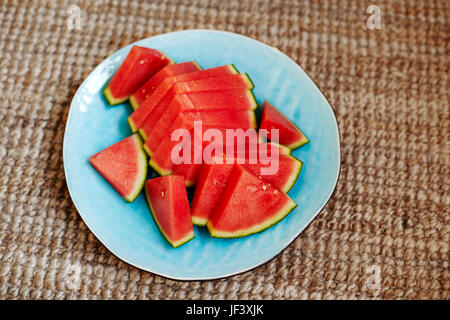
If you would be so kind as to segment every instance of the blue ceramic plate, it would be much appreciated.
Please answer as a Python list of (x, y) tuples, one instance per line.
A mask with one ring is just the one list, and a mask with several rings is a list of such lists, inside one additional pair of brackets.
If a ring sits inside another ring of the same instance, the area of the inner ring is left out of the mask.
[(264, 99), (269, 100), (300, 127), (311, 142), (292, 153), (304, 162), (303, 170), (289, 194), (298, 205), (287, 217), (273, 227), (261, 233), (238, 239), (218, 239), (210, 237), (205, 228), (195, 228), (195, 239), (176, 249), (172, 248), (161, 235), (150, 213), (142, 193), (133, 204), (126, 203), (89, 164), (88, 157), (131, 134), (127, 119), (132, 110), (128, 103), (110, 107), (103, 96), (102, 91), (129, 51), (132, 45), (123, 48), (105, 60), (87, 77), (73, 98), (66, 127), (63, 153), (66, 179), (73, 202), (84, 221), (97, 238), (115, 255), (129, 264), (168, 278), (186, 280), (214, 279), (240, 273), (265, 263), (285, 249), (318, 214), (330, 198), (338, 179), (340, 164), (340, 143), (337, 123), (332, 109), (326, 99), (304, 71), (292, 60), (276, 49), (244, 36), (226, 32), (202, 30), (192, 30), (164, 34), (139, 41), (134, 44), (162, 50), (177, 62), (196, 60), (204, 69), (232, 63), (242, 72), (248, 72), (255, 85), (254, 93), (260, 105)]

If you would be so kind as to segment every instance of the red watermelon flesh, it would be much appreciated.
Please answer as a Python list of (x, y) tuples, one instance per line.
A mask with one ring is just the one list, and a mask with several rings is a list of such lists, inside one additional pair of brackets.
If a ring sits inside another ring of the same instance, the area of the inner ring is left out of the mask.
[[(298, 168), (290, 161), (278, 161), (280, 167), (278, 172), (269, 180), (277, 182), (274, 186), (279, 186), (287, 192), (295, 181), (298, 174)], [(186, 186), (192, 186), (196, 185), (199, 173), (201, 169), (204, 159), (199, 158), (198, 163), (190, 164), (186, 164), (182, 163), (173, 165), (172, 171), (174, 174), (181, 175), (185, 178)], [(266, 164), (263, 165), (259, 160), (259, 148), (264, 148), (264, 143), (262, 144), (258, 144), (255, 152), (249, 152), (250, 149), (248, 145), (245, 149), (244, 155), (240, 155), (234, 150), (233, 160), (229, 163), (237, 163), (246, 165), (250, 163), (256, 163), (250, 167), (256, 171), (256, 168), (267, 166)], [(279, 154), (286, 153), (285, 149), (291, 150), (289, 148), (280, 146), (274, 143), (274, 148), (278, 149)], [(205, 149), (209, 144), (208, 142), (204, 142), (201, 150), (196, 154), (201, 157), (204, 155)], [(271, 155), (271, 148), (265, 149), (263, 155)], [(192, 148), (191, 155), (191, 159), (195, 159), (195, 152)], [(226, 156), (226, 148), (224, 148), (222, 155)], [(254, 161), (250, 162), (250, 157), (254, 159)], [(225, 135), (225, 130), (223, 130), (223, 135)], [(238, 163), (237, 159), (242, 159)], [(224, 160), (223, 164), (226, 164), (226, 160)], [(216, 157), (213, 153), (212, 158)], [(271, 159), (266, 157), (263, 159)], [(267, 176), (263, 175), (263, 179)]]
[(172, 60), (158, 50), (137, 46), (133, 46), (125, 59), (122, 63), (119, 68), (110, 81), (104, 92), (107, 99), (111, 105), (118, 104), (126, 100), (146, 81), (162, 68), (167, 65), (173, 63)]
[(227, 184), (228, 178), (234, 168), (234, 164), (214, 164), (203, 164), (198, 175), (196, 185), (195, 192), (192, 200), (191, 209), (192, 223), (196, 225), (202, 226), (206, 225), (209, 217), (214, 210), (219, 199)]
[(160, 177), (147, 180), (145, 185), (145, 189), (148, 203), (152, 214), (155, 221), (162, 234), (173, 247), (178, 247), (194, 238), (194, 232), (192, 224), (188, 198), (183, 177), (173, 175), (171, 176)]
[[(248, 146), (244, 155), (238, 155), (235, 150), (234, 156), (229, 156), (223, 148), (224, 164), (229, 164), (236, 163), (241, 165), (247, 170), (253, 173), (266, 182), (287, 193), (291, 189), (298, 177), (304, 163), (289, 154), (284, 150), (288, 148), (273, 144), (273, 148), (277, 148), (278, 156), (271, 153), (271, 149), (265, 149), (264, 143), (257, 145), (256, 160), (254, 154), (249, 152)], [(197, 176), (200, 170), (200, 165), (177, 164), (173, 166), (172, 170), (175, 174), (184, 175), (187, 187), (196, 184)], [(263, 168), (269, 169), (270, 167), (274, 168), (270, 171), (264, 171)], [(265, 155), (267, 151), (268, 157), (261, 158), (260, 155)], [(201, 154), (204, 156), (205, 152), (205, 145)], [(213, 157), (217, 157), (221, 155), (213, 155)]]
[[(245, 159), (246, 163), (253, 163), (249, 160), (266, 160), (271, 157), (273, 152), (277, 152), (282, 155), (290, 155), (291, 151), (288, 147), (278, 144), (274, 142), (269, 142), (258, 140), (254, 140), (245, 139), (244, 143), (244, 147), (238, 145), (242, 142), (239, 142), (235, 136), (233, 144), (231, 144), (227, 141), (221, 142), (212, 142), (208, 148), (208, 150), (203, 151), (209, 156), (213, 157), (217, 157), (221, 155), (225, 155), (230, 154), (237, 158)], [(215, 151), (217, 151), (220, 149), (221, 153), (216, 154)]]
[(165, 97), (176, 83), (179, 82), (203, 79), (210, 77), (215, 77), (225, 75), (237, 74), (237, 72), (233, 65), (226, 65), (223, 66), (180, 75), (169, 77), (163, 80), (150, 97), (136, 110), (132, 113), (128, 120), (131, 130), (135, 132), (140, 129), (143, 123), (153, 110)]
[(146, 99), (150, 97), (162, 81), (166, 78), (179, 75), (186, 74), (197, 71), (201, 70), (200, 66), (194, 61), (187, 62), (169, 65), (166, 66), (159, 71), (139, 88), (139, 89), (130, 96), (130, 103), (135, 111)]
[[(228, 157), (224, 156), (223, 158), (214, 157), (211, 164), (204, 163), (202, 164), (197, 177), (195, 191), (191, 207), (192, 220), (194, 224), (201, 226), (205, 225), (210, 215), (216, 207), (219, 198), (227, 184), (228, 178), (235, 164), (232, 162), (227, 164), (226, 160)], [(284, 158), (290, 154), (290, 149), (286, 147), (273, 143), (263, 142), (259, 142), (257, 148), (259, 154), (259, 148), (263, 148), (270, 156), (271, 152), (271, 146), (277, 149), (282, 158), (279, 163), (281, 167), (278, 173), (269, 181), (265, 180), (265, 176), (261, 176), (262, 180), (269, 183), (286, 193), (290, 187), (289, 185), (293, 183), (298, 175), (297, 170), (293, 164), (298, 164), (297, 160), (291, 161)], [(261, 173), (257, 170), (258, 166), (254, 165), (250, 167), (258, 176)], [(248, 152), (244, 160), (248, 163)], [(231, 158), (236, 163), (236, 158), (231, 157)], [(287, 183), (288, 179), (293, 182)], [(290, 172), (289, 168), (292, 168)]]
[(277, 223), (296, 207), (296, 203), (291, 198), (281, 191), (261, 180), (246, 170), (241, 165), (236, 165), (230, 175), (226, 186), (213, 212), (208, 219), (207, 227), (212, 237), (233, 238), (245, 236), (262, 231)]
[(212, 77), (204, 79), (189, 81), (175, 84), (169, 92), (151, 112), (147, 117), (139, 131), (146, 141), (149, 136), (150, 136), (155, 126), (166, 110), (168, 106), (175, 96), (187, 93), (210, 92), (217, 91), (221, 91), (229, 89), (252, 89), (253, 85), (246, 74), (237, 74), (235, 75), (230, 75), (219, 77)]
[[(248, 128), (255, 127), (255, 123), (254, 112), (245, 110), (238, 111), (226, 110), (218, 110), (220, 111), (208, 112), (193, 112), (181, 113), (173, 123), (168, 135), (164, 139), (152, 155), (150, 162), (150, 164), (156, 171), (162, 175), (169, 175), (173, 166), (171, 159), (172, 149), (178, 145), (179, 141), (171, 141), (171, 135), (174, 130), (182, 128), (187, 130), (190, 134), (192, 150), (194, 149), (193, 145), (194, 133), (198, 133), (193, 130), (195, 121), (201, 121), (202, 125), (202, 130), (205, 131), (210, 128), (220, 129), (224, 132), (225, 128)], [(202, 141), (202, 137), (198, 137), (199, 141)], [(149, 151), (146, 144), (146, 151)]]
[(182, 112), (197, 111), (226, 110), (254, 110), (257, 105), (253, 95), (250, 90), (242, 88), (243, 89), (237, 89), (221, 91), (217, 91), (176, 95), (154, 126), (147, 138), (147, 146), (153, 153), (164, 137), (167, 135), (172, 124), (178, 115)]
[(294, 149), (299, 147), (309, 142), (309, 141), (296, 125), (292, 122), (271, 104), (265, 100), (263, 107), (262, 115), (260, 125), (260, 130), (263, 129), (267, 130), (267, 137), (270, 141), (271, 139), (270, 129), (279, 129), (279, 143), (289, 147), (289, 148)]
[(134, 134), (99, 152), (89, 158), (91, 164), (100, 174), (126, 201), (131, 202), (135, 200), (143, 187), (147, 172), (147, 162), (145, 153), (142, 148), (142, 142), (138, 135)]
[[(266, 182), (272, 185), (282, 191), (287, 193), (292, 187), (295, 183), (299, 175), (303, 165), (302, 161), (301, 161), (294, 157), (289, 155), (280, 154), (278, 160), (273, 160), (269, 163), (264, 163), (260, 160), (255, 164), (248, 163), (241, 164), (245, 169), (251, 172), (259, 177)], [(276, 161), (277, 163), (274, 168), (279, 167), (274, 173), (266, 174), (262, 173), (261, 169), (270, 167), (272, 163), (275, 164)]]

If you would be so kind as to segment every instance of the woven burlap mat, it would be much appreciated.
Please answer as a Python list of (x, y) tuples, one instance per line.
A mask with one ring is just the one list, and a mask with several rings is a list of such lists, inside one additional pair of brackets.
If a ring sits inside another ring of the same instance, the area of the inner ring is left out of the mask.
[[(325, 0), (299, 1), (270, 0), (260, 1), (152, 1), (7, 1), (0, 1), (0, 262), (0, 298), (7, 299), (178, 299), (183, 298), (338, 299), (349, 298), (450, 299), (449, 258), (450, 199), (449, 194), (450, 159), (449, 68), (450, 3), (446, 1), (381, 1)], [(66, 187), (62, 159), (62, 142), (70, 101), (83, 80), (103, 59), (123, 46), (139, 39), (166, 32), (191, 28), (219, 29), (241, 33), (277, 47), (295, 60), (309, 73), (333, 106), (340, 126), (342, 163), (339, 183), (333, 197), (320, 215), (283, 254), (262, 267), (227, 279), (203, 282), (178, 282), (159, 277), (127, 265), (112, 255), (89, 231), (73, 206)], [(381, 11), (380, 29), (368, 29), (366, 10), (370, 4), (377, 4)], [(68, 29), (67, 18), (77, 10), (73, 3), (81, 9), (80, 29)]]

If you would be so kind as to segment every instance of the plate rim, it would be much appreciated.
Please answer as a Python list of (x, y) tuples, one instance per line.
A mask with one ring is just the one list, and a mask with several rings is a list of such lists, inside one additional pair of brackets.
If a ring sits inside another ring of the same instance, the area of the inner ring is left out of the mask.
[[(178, 281), (209, 281), (227, 278), (245, 273), (264, 265), (276, 258), (286, 250), (309, 226), (323, 210), (334, 194), (340, 178), (341, 168), (341, 148), (339, 124), (334, 110), (330, 103), (320, 88), (303, 68), (299, 64), (286, 54), (277, 48), (245, 35), (228, 31), (212, 29), (186, 29), (158, 34), (132, 42), (120, 48), (101, 61), (86, 77), (78, 87), (76, 92), (73, 96), (70, 105), (64, 131), (62, 154), (65, 180), (70, 197), (74, 206), (87, 228), (108, 251), (121, 261), (131, 266), (167, 279)], [(338, 160), (338, 170), (336, 178), (333, 184), (333, 188), (323, 205), (315, 212), (303, 227), (299, 228), (298, 232), (283, 246), (269, 258), (254, 265), (238, 271), (218, 276), (200, 277), (176, 277), (151, 270), (147, 267), (128, 261), (124, 258), (120, 257), (106, 245), (93, 229), (88, 225), (73, 196), (69, 183), (66, 162), (66, 147), (68, 126), (77, 96), (79, 95), (90, 75), (107, 59), (126, 47), (131, 46), (148, 39), (175, 33), (192, 33), (190, 32), (207, 33), (220, 33), (240, 37), (247, 41), (251, 41), (275, 51), (292, 62), (315, 86), (324, 100), (325, 100), (332, 113), (336, 128), (336, 135), (338, 148), (337, 152)]]

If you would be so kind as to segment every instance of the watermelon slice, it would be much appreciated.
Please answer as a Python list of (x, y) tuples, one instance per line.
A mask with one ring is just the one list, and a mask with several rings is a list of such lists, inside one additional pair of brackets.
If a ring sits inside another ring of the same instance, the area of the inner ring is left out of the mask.
[[(172, 173), (173, 164), (171, 158), (172, 150), (180, 143), (177, 141), (172, 141), (171, 138), (172, 132), (177, 129), (182, 128), (189, 131), (191, 138), (191, 149), (194, 150), (194, 134), (200, 134), (192, 129), (195, 121), (201, 121), (203, 130), (207, 130), (209, 128), (223, 129), (224, 128), (253, 128), (256, 126), (254, 112), (245, 110), (238, 111), (228, 110), (218, 110), (220, 111), (208, 112), (193, 112), (181, 113), (173, 123), (169, 133), (159, 145), (154, 153), (150, 161), (150, 165), (161, 175), (167, 175)], [(145, 149), (148, 153), (149, 151), (146, 143)], [(202, 137), (198, 137), (199, 141), (202, 141)]]
[(203, 164), (197, 178), (195, 192), (192, 201), (191, 209), (192, 223), (199, 226), (205, 226), (209, 217), (215, 209), (216, 205), (226, 186), (229, 176), (233, 170), (235, 164), (219, 164), (213, 163), (211, 164)]
[(151, 77), (162, 68), (167, 65), (173, 63), (171, 59), (159, 51), (145, 47), (133, 46), (115, 74), (110, 81), (104, 92), (105, 96), (111, 105), (113, 105), (121, 103), (128, 99), (145, 81)]
[(237, 71), (232, 64), (223, 66), (176, 76), (174, 76), (164, 79), (149, 98), (136, 110), (132, 113), (128, 120), (131, 129), (134, 133), (139, 129), (147, 117), (168, 93), (175, 83), (184, 81), (188, 81), (226, 75), (237, 74)]
[[(215, 142), (211, 143), (210, 151), (215, 151), (218, 149), (222, 151), (222, 155), (227, 155), (230, 151), (234, 157), (238, 158), (243, 159), (248, 163), (250, 159), (258, 159), (262, 156), (266, 159), (271, 156), (273, 151), (277, 151), (281, 155), (290, 155), (292, 150), (287, 147), (274, 142), (261, 141), (261, 135), (258, 135), (256, 143), (254, 142), (247, 139), (243, 142), (245, 143), (243, 150), (238, 150), (238, 141), (236, 137), (234, 139), (234, 146), (227, 145), (228, 141), (222, 142)], [(208, 152), (208, 156), (215, 157), (220, 155), (213, 153), (210, 156)], [(212, 148), (213, 143), (216, 147)]]
[(279, 154), (278, 165), (278, 169), (275, 173), (271, 174), (262, 174), (260, 169), (270, 167), (271, 163), (265, 164), (259, 161), (255, 164), (247, 163), (241, 164), (245, 169), (257, 176), (269, 184), (286, 193), (290, 190), (295, 183), (301, 171), (303, 165), (302, 161), (299, 160), (291, 155)]
[(229, 75), (221, 77), (212, 77), (204, 79), (177, 83), (173, 87), (165, 97), (152, 111), (146, 118), (139, 131), (144, 139), (147, 140), (156, 124), (164, 113), (170, 103), (173, 99), (175, 95), (180, 94), (200, 92), (207, 92), (220, 91), (228, 89), (253, 89), (253, 84), (246, 74), (237, 74), (235, 75)]
[[(282, 162), (278, 161), (280, 167), (273, 177), (269, 177), (268, 182), (274, 183), (274, 186), (282, 188), (283, 191), (287, 192), (292, 186), (299, 173), (297, 164), (301, 164), (297, 161), (289, 161), (283, 160)], [(260, 174), (260, 167), (269, 167), (269, 164), (262, 164), (259, 160), (259, 148), (267, 147), (267, 143), (258, 144), (255, 149), (255, 153), (251, 153), (248, 143), (244, 154), (240, 156), (235, 147), (233, 156), (230, 158), (234, 158), (234, 162), (245, 165), (252, 163), (250, 169), (255, 171), (255, 174)], [(196, 184), (201, 167), (204, 161), (201, 158), (197, 164), (186, 164), (182, 163), (173, 165), (172, 170), (173, 174), (181, 175), (185, 178), (186, 186), (194, 186)], [(289, 148), (273, 143), (269, 143), (278, 149), (279, 154), (288, 154), (286, 148), (290, 152)], [(197, 154), (201, 157), (206, 146), (211, 143), (203, 142), (202, 149)], [(267, 149), (263, 149), (264, 154), (271, 155), (271, 148)], [(191, 150), (191, 158), (194, 159), (195, 155), (194, 149)], [(227, 150), (224, 147), (222, 155), (226, 155)], [(254, 162), (250, 162), (250, 158), (254, 158)], [(267, 175), (262, 175), (263, 181)], [(237, 162), (237, 159), (241, 159), (241, 162)], [(223, 163), (227, 163), (225, 159)], [(225, 137), (225, 132), (223, 134)]]
[(245, 236), (262, 231), (277, 223), (293, 210), (297, 205), (291, 198), (281, 191), (259, 179), (254, 175), (245, 170), (242, 166), (236, 165), (230, 175), (226, 186), (217, 204), (213, 213), (208, 219), (207, 226), (211, 236), (223, 238), (233, 238)]
[[(238, 89), (197, 93), (192, 93), (180, 95), (176, 95), (154, 126), (149, 135), (147, 140), (147, 146), (151, 153), (154, 152), (163, 138), (169, 134), (169, 130), (176, 117), (182, 112), (196, 111), (229, 110), (254, 110), (257, 106), (256, 101), (251, 90), (243, 88)], [(144, 131), (151, 131), (144, 128), (140, 128)]]
[(185, 74), (201, 70), (201, 68), (195, 61), (180, 63), (176, 64), (168, 65), (163, 68), (152, 77), (146, 82), (134, 93), (129, 98), (131, 105), (135, 111), (148, 97), (150, 97), (162, 81), (166, 78), (178, 75)]
[[(201, 226), (205, 225), (209, 217), (216, 207), (217, 202), (224, 189), (227, 184), (228, 178), (235, 164), (228, 164), (225, 156), (223, 159), (217, 158), (213, 158), (213, 164), (202, 164), (196, 180), (196, 187), (191, 206), (192, 220), (194, 224)], [(261, 164), (257, 165), (248, 165), (248, 158), (246, 159), (247, 163), (242, 165), (244, 167), (249, 166), (250, 170), (246, 169), (264, 181), (285, 192), (289, 190), (295, 182), (298, 176), (302, 163), (295, 158), (291, 160), (289, 156), (290, 149), (286, 147), (272, 143), (268, 143), (280, 149), (278, 151), (281, 158), (279, 171), (272, 177), (260, 176), (260, 168)], [(257, 148), (265, 148), (265, 142), (259, 144)], [(176, 167), (174, 165), (174, 173)]]
[(271, 129), (279, 129), (279, 143), (287, 146), (292, 149), (295, 149), (309, 142), (305, 135), (301, 132), (299, 128), (271, 104), (265, 100), (263, 107), (262, 115), (260, 125), (260, 130), (263, 129), (267, 130), (267, 137), (270, 141), (271, 137), (270, 132)]
[(147, 172), (147, 161), (145, 153), (142, 148), (142, 142), (138, 134), (134, 134), (99, 152), (89, 158), (91, 164), (126, 201), (133, 202), (140, 192), (144, 184)]
[(175, 248), (184, 244), (194, 238), (194, 232), (192, 224), (189, 203), (183, 177), (177, 176), (168, 176), (150, 179), (146, 181), (145, 188), (146, 195), (150, 210), (157, 225), (163, 235), (171, 245)]

